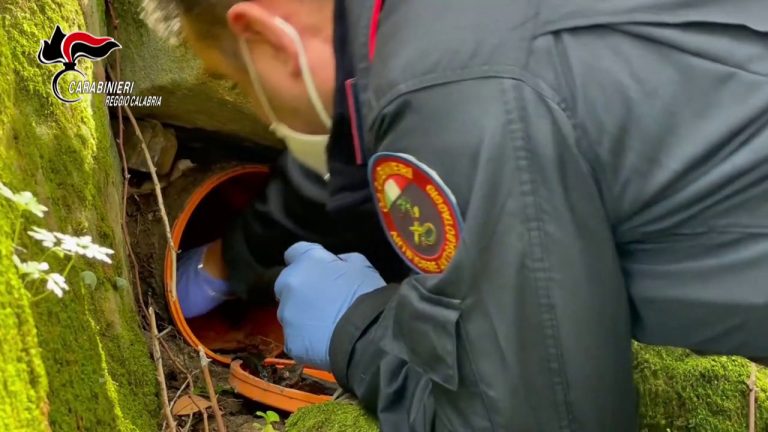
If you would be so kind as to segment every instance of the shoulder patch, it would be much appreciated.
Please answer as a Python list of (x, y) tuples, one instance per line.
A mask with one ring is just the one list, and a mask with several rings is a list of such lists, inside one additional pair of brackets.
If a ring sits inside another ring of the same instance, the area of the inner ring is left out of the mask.
[(455, 197), (439, 177), (435, 171), (409, 155), (397, 153), (377, 153), (369, 162), (369, 176), (381, 222), (393, 246), (408, 264), (418, 272), (432, 274), (442, 273), (452, 261), (460, 244), (462, 223)]

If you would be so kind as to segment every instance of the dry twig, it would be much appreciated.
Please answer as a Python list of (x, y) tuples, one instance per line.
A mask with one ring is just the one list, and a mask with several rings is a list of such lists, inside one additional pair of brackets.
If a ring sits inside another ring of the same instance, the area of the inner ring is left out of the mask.
[(166, 335), (170, 333), (173, 329), (173, 327), (169, 326), (166, 329), (159, 333), (158, 337), (161, 339)]
[[(206, 432), (210, 432), (209, 430), (207, 409), (203, 409), (205, 410), (202, 410), (204, 430)], [(194, 397), (193, 389), (191, 385), (189, 389), (189, 394)]]
[(159, 341), (161, 345), (174, 365), (178, 369), (190, 378), (191, 376), (190, 372), (184, 367), (176, 357), (163, 339), (160, 339)]
[(203, 417), (204, 431), (206, 432), (210, 432), (209, 427), (207, 413), (207, 411), (203, 411)]
[(153, 181), (156, 197), (158, 202), (158, 206), (163, 222), (168, 244), (171, 251), (171, 271), (169, 272), (171, 293), (174, 299), (176, 296), (176, 264), (178, 250), (175, 245), (172, 237), (169, 219), (165, 207), (159, 180), (157, 176), (155, 167), (145, 141), (134, 116), (129, 108), (125, 106), (125, 111), (133, 127), (141, 145), (142, 150)]
[(216, 392), (213, 384), (208, 366), (209, 361), (202, 347), (198, 347), (201, 365), (201, 366), (212, 406), (217, 423), (217, 428), (218, 432), (226, 432), (226, 428), (218, 405)]
[(150, 325), (152, 340), (152, 348), (157, 370), (157, 378), (159, 382), (161, 390), (161, 397), (163, 406), (163, 410), (167, 424), (171, 431), (176, 431), (176, 424), (172, 415), (168, 399), (167, 388), (163, 369), (162, 360), (159, 342), (155, 315), (153, 307), (150, 307), (149, 312)]
[(173, 407), (174, 405), (181, 395), (181, 394), (188, 385), (190, 386), (190, 395), (193, 395), (191, 386), (193, 382), (193, 376), (196, 372), (195, 370), (191, 373), (183, 366), (179, 362), (176, 358), (172, 351), (168, 346), (163, 339), (159, 339), (159, 342), (174, 365), (182, 372), (188, 377), (178, 390), (176, 394), (170, 403), (169, 407)]
[[(118, 106), (118, 142), (120, 153), (124, 179), (123, 186), (123, 205), (121, 217), (121, 227), (125, 238), (126, 248), (131, 261), (133, 272), (134, 281), (136, 288), (136, 294), (143, 315), (146, 320), (147, 312), (143, 297), (143, 292), (141, 288), (141, 282), (138, 271), (138, 263), (132, 248), (126, 221), (127, 200), (129, 187), (128, 183), (130, 178), (124, 144), (124, 129), (122, 113), (122, 106)], [(116, 75), (108, 65), (106, 68), (110, 78), (116, 81), (120, 81), (120, 51), (118, 50), (115, 55), (115, 63), (117, 70)], [(112, 0), (108, 0), (107, 4), (109, 8), (113, 27), (113, 33), (117, 36), (119, 26), (116, 17), (112, 2)]]
[(757, 367), (755, 363), (751, 363), (751, 374), (750, 378), (748, 382), (749, 392), (749, 432), (756, 432), (756, 389)]
[(192, 422), (194, 414), (190, 414), (186, 425), (184, 429), (183, 428), (183, 432), (188, 432), (192, 424)]
[(129, 119), (139, 140), (155, 188), (155, 192), (164, 226), (168, 243), (173, 251), (178, 252), (173, 242), (170, 226), (169, 219), (166, 212), (160, 184), (159, 180), (157, 176), (155, 167), (143, 136), (137, 122), (130, 109), (126, 105), (125, 112)]
[(168, 406), (173, 407), (183, 391), (186, 387), (187, 385), (191, 384), (191, 376), (188, 376), (188, 377), (179, 389), (173, 399)]

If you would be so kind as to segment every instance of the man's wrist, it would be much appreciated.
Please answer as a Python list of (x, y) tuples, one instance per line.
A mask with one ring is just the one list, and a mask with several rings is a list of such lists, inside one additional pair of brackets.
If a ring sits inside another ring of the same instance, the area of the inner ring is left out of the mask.
[(228, 273), (226, 265), (223, 258), (222, 247), (222, 240), (218, 239), (207, 246), (203, 259), (203, 269), (211, 276), (218, 279), (225, 280), (228, 278)]

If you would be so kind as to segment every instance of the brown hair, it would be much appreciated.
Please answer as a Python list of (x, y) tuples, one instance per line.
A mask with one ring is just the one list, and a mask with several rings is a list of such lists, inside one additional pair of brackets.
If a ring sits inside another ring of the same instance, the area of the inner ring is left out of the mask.
[(227, 11), (235, 4), (242, 0), (142, 0), (142, 17), (151, 29), (162, 38), (173, 44), (178, 44), (183, 40), (182, 27), (182, 20), (187, 31), (191, 30), (198, 34), (204, 34), (206, 40), (226, 57), (239, 64), (240, 60), (240, 55), (236, 41), (228, 28), (226, 18)]
[(233, 5), (242, 0), (165, 0), (176, 4), (182, 14), (196, 24), (204, 24), (220, 26), (226, 24), (225, 19), (226, 13)]
[[(196, 35), (201, 34), (225, 56), (240, 62), (240, 54), (237, 42), (228, 27), (226, 16), (229, 9), (237, 3), (245, 0), (142, 0), (142, 17), (153, 30), (161, 37), (172, 43), (177, 44), (183, 39), (182, 30), (182, 17), (186, 27), (192, 27)], [(309, 4), (317, 4), (319, 0), (301, 0)]]
[(157, 34), (173, 43), (178, 43), (181, 39), (181, 19), (198, 28), (204, 29), (211, 37), (219, 37), (226, 29), (226, 13), (234, 4), (242, 0), (142, 0), (142, 17)]

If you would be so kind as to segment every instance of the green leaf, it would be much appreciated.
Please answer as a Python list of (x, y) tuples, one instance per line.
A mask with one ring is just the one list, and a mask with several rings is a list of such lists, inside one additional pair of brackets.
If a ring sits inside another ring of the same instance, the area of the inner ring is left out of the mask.
[(115, 280), (115, 285), (118, 290), (129, 290), (130, 288), (130, 283), (125, 279), (120, 277), (116, 277)]
[(89, 271), (84, 271), (80, 274), (82, 282), (82, 283), (91, 288), (92, 290), (97, 285), (98, 279), (96, 275), (93, 272)]
[(276, 432), (274, 428), (269, 424), (263, 425), (259, 423), (253, 423), (253, 425), (258, 431), (263, 432)]
[(273, 411), (268, 411), (267, 410), (265, 419), (266, 419), (269, 424), (273, 423), (280, 422), (280, 415)]
[(267, 428), (264, 430), (270, 430), (272, 423), (278, 423), (281, 421), (280, 417), (276, 412), (272, 411), (263, 412), (259, 410), (256, 415), (265, 419)]

